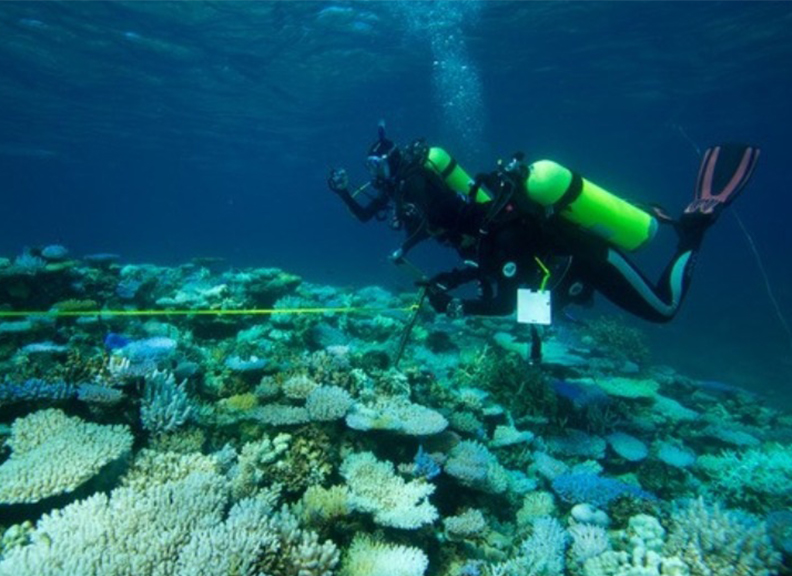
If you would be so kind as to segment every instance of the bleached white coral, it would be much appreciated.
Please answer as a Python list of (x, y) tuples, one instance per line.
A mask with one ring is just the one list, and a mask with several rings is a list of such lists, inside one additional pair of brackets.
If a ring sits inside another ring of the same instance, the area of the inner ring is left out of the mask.
[(379, 397), (374, 405), (355, 404), (352, 411), (346, 416), (346, 423), (350, 428), (363, 431), (374, 430), (387, 430), (409, 435), (419, 436), (436, 434), (443, 431), (448, 426), (448, 422), (442, 414), (431, 409), (411, 402), (405, 398), (397, 397)]
[(656, 552), (660, 552), (663, 548), (665, 540), (665, 530), (660, 523), (655, 517), (644, 514), (638, 514), (630, 518), (628, 522), (628, 527), (624, 536), (633, 548), (639, 547)]
[(257, 562), (264, 553), (277, 550), (278, 542), (271, 518), (273, 510), (270, 502), (264, 499), (250, 498), (240, 501), (232, 507), (226, 520), (222, 523), (205, 526), (193, 532), (187, 544), (181, 549), (176, 566), (176, 573), (194, 576), (213, 576), (217, 574), (257, 574)]
[(310, 418), (307, 409), (303, 407), (294, 406), (275, 403), (270, 403), (255, 409), (254, 416), (263, 423), (275, 427), (282, 426), (303, 424), (309, 422)]
[(335, 568), (339, 561), (339, 551), (333, 542), (328, 540), (320, 544), (316, 532), (300, 528), (297, 517), (284, 505), (281, 509), (273, 518), (273, 525), (276, 529), (279, 545), (273, 554), (263, 560), (259, 567), (262, 574), (277, 574), (282, 571), (288, 575), (293, 574), (297, 576), (333, 576)]
[(625, 551), (607, 551), (600, 555), (589, 559), (584, 564), (583, 576), (689, 576), (690, 572), (685, 564), (677, 557), (666, 557), (657, 552), (638, 547), (629, 552)]
[(339, 419), (344, 417), (352, 405), (352, 401), (351, 397), (347, 391), (337, 386), (321, 386), (311, 391), (307, 398), (305, 406), (312, 421), (330, 421)]
[(425, 553), (417, 548), (400, 545), (393, 545), (375, 541), (366, 535), (356, 535), (349, 549), (341, 572), (342, 576), (423, 576), (428, 566), (428, 559)]
[(473, 538), (482, 536), (488, 527), (485, 519), (481, 511), (476, 509), (469, 509), (455, 516), (450, 516), (443, 519), (446, 534), (452, 539), (460, 539)]
[(556, 512), (555, 499), (552, 493), (545, 491), (540, 491), (536, 490), (525, 494), (522, 506), (517, 513), (517, 523), (521, 526), (526, 526), (531, 524), (538, 518), (546, 516), (551, 516)]
[(316, 533), (300, 528), (296, 518), (287, 508), (275, 511), (278, 493), (272, 490), (261, 492), (256, 497), (241, 500), (224, 516), (229, 498), (225, 479), (217, 474), (196, 473), (178, 481), (152, 485), (141, 490), (125, 487), (116, 489), (109, 495), (99, 494), (42, 517), (31, 535), (31, 544), (10, 549), (0, 562), (0, 576), (90, 574), (120, 576), (176, 576), (230, 574), (246, 575), (273, 574), (300, 576), (332, 576), (339, 559), (338, 549), (331, 541), (319, 542)]
[(395, 474), (393, 463), (385, 461), (378, 461), (371, 452), (351, 453), (342, 463), (340, 470), (351, 492), (350, 503), (353, 509), (373, 514), (375, 522), (383, 526), (405, 529), (415, 529), (435, 521), (439, 515), (436, 509), (427, 498), (434, 492), (435, 486), (421, 479), (406, 482)]
[(306, 399), (310, 394), (312, 392), (319, 387), (319, 383), (305, 375), (296, 375), (287, 379), (282, 385), (283, 392), (288, 398), (295, 399)]
[(262, 574), (293, 574), (297, 576), (331, 576), (339, 560), (338, 549), (330, 540), (320, 544), (316, 533), (301, 529), (292, 513), (285, 506), (278, 512), (274, 508), (277, 498), (276, 492), (268, 492), (256, 497), (240, 500), (230, 511), (228, 517), (224, 522), (204, 527), (193, 532), (188, 543), (180, 550), (175, 575), (210, 576), (221, 574), (257, 575)]
[(141, 489), (156, 483), (160, 484), (180, 480), (195, 472), (214, 473), (218, 472), (219, 468), (217, 461), (214, 457), (205, 455), (195, 452), (184, 454), (170, 451), (162, 452), (150, 449), (144, 449), (136, 454), (134, 461), (122, 480), (122, 485)]
[(717, 504), (709, 506), (701, 498), (677, 507), (672, 516), (672, 524), (666, 548), (668, 553), (677, 554), (690, 568), (691, 576), (727, 576), (749, 574), (753, 576), (769, 576), (776, 573), (781, 563), (780, 556), (771, 543), (765, 524), (744, 513), (722, 510)]
[(555, 518), (546, 517), (535, 520), (533, 533), (520, 544), (516, 553), (506, 561), (492, 565), (490, 572), (492, 576), (559, 576), (564, 573), (564, 554), (568, 537), (565, 530)]
[(312, 485), (306, 489), (297, 507), (297, 513), (305, 521), (312, 524), (321, 524), (345, 516), (351, 512), (350, 493), (347, 486), (333, 486), (327, 489), (317, 485)]
[(0, 503), (11, 504), (36, 502), (48, 497), (69, 492), (97, 474), (104, 466), (128, 453), (131, 449), (133, 438), (128, 427), (119, 425), (107, 426), (85, 422), (79, 418), (66, 416), (61, 410), (49, 408), (15, 420), (11, 429), (11, 436), (6, 443), (12, 451), (11, 455), (0, 467)]
[(228, 495), (221, 476), (209, 474), (194, 474), (180, 481), (153, 485), (142, 492), (128, 487), (115, 489), (109, 497), (100, 493), (45, 515), (38, 521), (30, 545), (11, 549), (0, 562), (0, 576), (34, 575), (39, 576), (60, 576), (64, 574), (110, 574), (120, 576), (147, 574), (164, 576), (174, 574), (177, 556), (174, 552), (185, 545), (193, 531), (220, 523)]
[(141, 403), (141, 418), (144, 428), (156, 434), (173, 431), (185, 424), (192, 413), (193, 408), (186, 391), (186, 379), (177, 385), (173, 373), (155, 370), (145, 376), (144, 394)]
[(500, 464), (495, 456), (481, 443), (474, 441), (467, 440), (458, 443), (450, 450), (448, 459), (444, 467), (445, 472), (459, 481), (462, 485), (492, 493), (501, 493), (507, 490), (509, 483), (508, 471)]
[(572, 543), (571, 552), (572, 558), (578, 562), (582, 563), (591, 558), (599, 555), (611, 548), (610, 540), (605, 529), (601, 526), (590, 524), (577, 524), (569, 528), (569, 533), (572, 538)]

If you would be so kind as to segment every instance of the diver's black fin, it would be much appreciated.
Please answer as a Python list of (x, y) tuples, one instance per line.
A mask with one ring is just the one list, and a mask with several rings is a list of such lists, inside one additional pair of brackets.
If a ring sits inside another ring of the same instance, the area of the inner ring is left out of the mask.
[(685, 214), (696, 214), (716, 217), (722, 209), (733, 201), (741, 192), (750, 179), (756, 165), (760, 152), (759, 148), (741, 144), (724, 144), (707, 149), (703, 157), (700, 167), (696, 185), (694, 201), (685, 208)]

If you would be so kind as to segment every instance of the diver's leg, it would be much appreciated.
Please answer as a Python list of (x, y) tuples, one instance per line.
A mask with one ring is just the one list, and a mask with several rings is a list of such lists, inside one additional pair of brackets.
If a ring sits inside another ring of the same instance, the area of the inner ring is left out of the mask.
[(695, 262), (696, 250), (678, 250), (664, 272), (659, 283), (655, 285), (628, 259), (619, 251), (611, 247), (601, 246), (598, 250), (576, 255), (570, 274), (570, 278), (579, 278), (591, 286), (616, 305), (629, 312), (646, 320), (654, 322), (668, 322), (674, 317), (687, 291)]
[(627, 311), (652, 322), (667, 322), (673, 318), (688, 290), (697, 255), (706, 231), (716, 220), (720, 214), (742, 191), (752, 175), (759, 156), (759, 148), (738, 144), (725, 144), (708, 149), (702, 160), (697, 181), (694, 200), (686, 209), (676, 225), (679, 241), (676, 251), (656, 285), (652, 284), (635, 265), (619, 251), (607, 245), (591, 246), (579, 246), (576, 267), (583, 278), (610, 300)]

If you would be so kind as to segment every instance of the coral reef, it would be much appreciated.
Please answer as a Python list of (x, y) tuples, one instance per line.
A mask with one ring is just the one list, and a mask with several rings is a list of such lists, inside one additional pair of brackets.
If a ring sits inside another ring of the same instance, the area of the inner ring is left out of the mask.
[[(528, 366), (526, 330), (508, 318), (448, 319), (423, 309), (397, 368), (392, 361), (399, 334), (412, 312), (413, 294), (396, 295), (381, 288), (343, 289), (313, 284), (280, 269), (230, 269), (206, 259), (175, 267), (121, 264), (116, 257), (76, 258), (56, 246), (0, 261), (0, 305), (10, 310), (51, 310), (46, 314), (0, 321), (0, 522), (0, 574), (241, 574), (276, 576), (694, 576), (771, 575), (781, 573), (781, 553), (791, 555), (792, 418), (736, 384), (693, 380), (667, 367), (650, 365), (644, 338), (634, 329), (610, 318), (583, 325), (559, 322), (543, 331), (545, 362)], [(78, 317), (92, 307), (125, 311), (124, 316)], [(163, 318), (133, 315), (143, 309), (163, 312)], [(247, 314), (255, 307), (273, 308), (274, 314)], [(189, 313), (167, 314), (172, 306)]]

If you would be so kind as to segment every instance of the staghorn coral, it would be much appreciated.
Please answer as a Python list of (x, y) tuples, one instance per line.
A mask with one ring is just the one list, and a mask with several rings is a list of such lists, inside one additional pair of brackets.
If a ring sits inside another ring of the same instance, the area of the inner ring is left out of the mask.
[(339, 551), (333, 542), (328, 540), (320, 544), (318, 536), (315, 532), (300, 528), (297, 518), (285, 505), (272, 517), (272, 525), (276, 536), (277, 546), (268, 549), (257, 564), (257, 571), (252, 574), (264, 574), (274, 576), (333, 576), (335, 568), (339, 561)]
[(792, 456), (786, 447), (776, 444), (743, 452), (725, 451), (720, 455), (704, 455), (699, 457), (696, 463), (696, 470), (702, 471), (709, 479), (712, 485), (730, 503), (764, 511), (773, 508), (783, 508), (792, 504), (792, 494), (789, 489), (792, 484)]
[(141, 403), (141, 418), (144, 428), (155, 434), (160, 434), (174, 431), (185, 424), (193, 411), (193, 407), (185, 390), (186, 380), (176, 385), (174, 374), (168, 372), (156, 370), (145, 376), (144, 393)]
[(202, 527), (192, 533), (189, 540), (179, 553), (175, 569), (176, 573), (197, 576), (213, 576), (217, 574), (229, 574), (252, 575), (258, 572), (257, 565), (261, 558), (279, 545), (272, 519), (272, 502), (263, 498), (246, 498), (233, 506), (224, 522)]
[(194, 474), (177, 482), (152, 485), (141, 492), (128, 487), (116, 488), (110, 496), (100, 493), (45, 515), (37, 522), (30, 545), (11, 549), (0, 562), (0, 575), (17, 576), (23, 574), (42, 576), (59, 576), (65, 574), (89, 574), (123, 576), (146, 574), (167, 576), (176, 573), (177, 551), (189, 541), (190, 535), (194, 530), (219, 523), (227, 500), (227, 492), (222, 478), (217, 475)]
[(532, 534), (521, 542), (513, 556), (504, 562), (491, 565), (490, 570), (491, 576), (561, 576), (564, 572), (565, 563), (564, 556), (568, 535), (556, 518), (544, 517), (535, 520)]
[(570, 550), (571, 556), (576, 563), (583, 563), (587, 560), (603, 553), (611, 548), (610, 540), (606, 531), (602, 526), (591, 524), (577, 524), (570, 527), (568, 531), (572, 539), (572, 545)]
[(700, 498), (676, 507), (672, 517), (672, 525), (666, 547), (667, 553), (678, 555), (690, 569), (690, 576), (772, 576), (780, 566), (780, 556), (774, 549), (764, 524), (745, 514), (721, 509), (718, 504), (708, 505)]
[(235, 574), (248, 575), (267, 574), (271, 576), (332, 576), (339, 559), (338, 550), (331, 541), (320, 543), (315, 533), (301, 528), (293, 514), (286, 508), (276, 511), (277, 492), (268, 492), (238, 502), (225, 518), (224, 510), (228, 501), (228, 490), (224, 479), (216, 474), (195, 473), (177, 481), (148, 486), (140, 490), (130, 487), (117, 488), (110, 495), (98, 494), (42, 517), (30, 536), (31, 545), (14, 547), (0, 562), (0, 575), (36, 574), (42, 576), (69, 574), (92, 574), (114, 576), (134, 576), (145, 574), (156, 576)]

